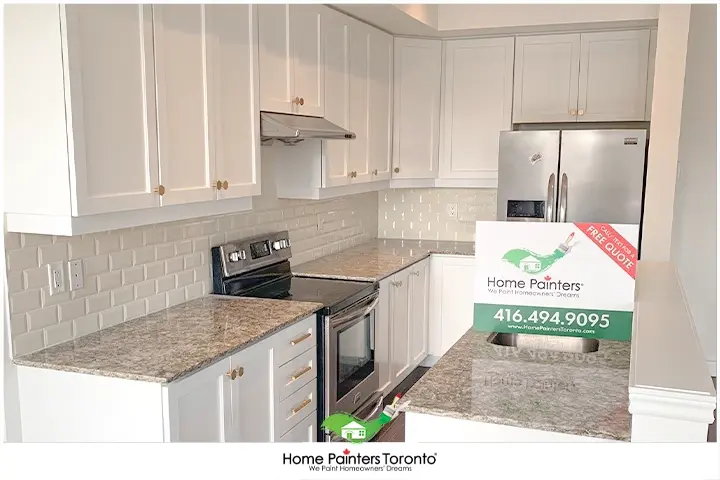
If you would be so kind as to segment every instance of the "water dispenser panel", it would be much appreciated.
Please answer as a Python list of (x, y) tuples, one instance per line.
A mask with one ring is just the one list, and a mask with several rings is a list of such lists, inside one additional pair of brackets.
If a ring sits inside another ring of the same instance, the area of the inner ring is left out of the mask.
[(514, 219), (524, 221), (543, 220), (545, 217), (545, 201), (529, 200), (509, 200), (507, 203), (507, 216), (508, 220)]

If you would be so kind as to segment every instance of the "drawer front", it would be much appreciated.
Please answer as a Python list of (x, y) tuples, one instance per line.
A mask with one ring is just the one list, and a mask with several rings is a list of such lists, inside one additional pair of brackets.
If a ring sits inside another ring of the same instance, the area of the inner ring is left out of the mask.
[(281, 366), (311, 348), (317, 346), (316, 317), (313, 313), (313, 315), (300, 322), (282, 330), (273, 336), (273, 343), (275, 362), (276, 367)]
[(309, 413), (317, 409), (317, 385), (316, 380), (312, 380), (283, 401), (278, 404), (275, 414), (275, 438), (280, 438), (306, 418)]
[(275, 389), (278, 400), (283, 401), (300, 388), (317, 377), (317, 352), (315, 346), (290, 361), (279, 367), (275, 373)]
[(317, 442), (317, 411), (311, 411), (305, 419), (301, 420), (298, 424), (282, 436), (277, 442), (298, 443)]

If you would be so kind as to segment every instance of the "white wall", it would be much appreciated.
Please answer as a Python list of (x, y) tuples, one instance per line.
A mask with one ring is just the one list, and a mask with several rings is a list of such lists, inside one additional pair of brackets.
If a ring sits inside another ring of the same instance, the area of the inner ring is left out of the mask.
[[(254, 198), (251, 212), (72, 237), (62, 237), (5, 233), (12, 344), (16, 356), (59, 343), (210, 293), (210, 247), (238, 239), (275, 231), (289, 230), (294, 264), (348, 248), (377, 236), (377, 192), (325, 201), (279, 200), (276, 196), (272, 150), (286, 146), (262, 147), (262, 195)], [(85, 272), (84, 289), (48, 296), (47, 262), (83, 258)], [(323, 218), (323, 231), (317, 230), (318, 218)]]
[[(394, 238), (463, 241), (475, 241), (475, 222), (479, 220), (494, 220), (496, 216), (496, 189), (456, 189), (428, 188), (426, 189), (395, 189), (379, 192), (378, 215), (378, 238)], [(457, 205), (457, 213), (455, 217), (450, 216), (448, 209), (449, 204)]]
[(717, 353), (717, 210), (716, 206), (717, 184), (717, 16), (716, 5), (692, 5), (687, 51), (677, 168), (672, 229), (671, 257), (676, 266), (706, 359), (712, 364), (716, 363)]
[(438, 29), (442, 31), (453, 30), (526, 26), (553, 25), (640, 20), (653, 20), (658, 18), (658, 5), (646, 4), (519, 4), (512, 5), (491, 4), (452, 4), (448, 5), (440, 5), (438, 9)]
[(439, 6), (434, 4), (395, 4), (394, 6), (408, 15), (423, 23), (436, 29), (438, 28), (438, 14)]

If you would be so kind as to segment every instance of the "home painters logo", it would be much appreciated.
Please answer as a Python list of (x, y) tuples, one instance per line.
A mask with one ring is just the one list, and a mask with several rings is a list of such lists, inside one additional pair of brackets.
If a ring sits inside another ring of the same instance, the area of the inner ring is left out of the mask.
[(527, 249), (512, 249), (505, 253), (502, 260), (514, 266), (524, 273), (535, 275), (546, 271), (556, 262), (567, 255), (575, 244), (570, 245), (575, 233), (571, 233), (564, 242), (559, 245), (550, 255), (541, 255)]
[(384, 426), (392, 421), (397, 415), (409, 402), (398, 405), (402, 394), (397, 394), (392, 403), (384, 408), (380, 415), (377, 419), (366, 421), (361, 420), (351, 415), (342, 412), (333, 414), (326, 418), (321, 425), (322, 428), (352, 443), (363, 443), (372, 439)]
[(282, 460), (283, 465), (306, 466), (312, 472), (411, 472), (419, 467), (436, 465), (437, 453), (429, 454), (405, 455), (386, 452), (378, 454), (363, 454), (359, 452), (352, 452), (346, 447), (341, 453), (330, 452), (325, 455), (298, 455), (284, 452)]

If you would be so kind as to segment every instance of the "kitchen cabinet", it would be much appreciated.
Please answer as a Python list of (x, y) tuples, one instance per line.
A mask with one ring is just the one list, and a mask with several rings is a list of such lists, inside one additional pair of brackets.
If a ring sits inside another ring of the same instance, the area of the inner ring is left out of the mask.
[(390, 179), (390, 173), (392, 153), (393, 75), (393, 36), (371, 27), (369, 37), (368, 100), (368, 113), (369, 167), (373, 176), (372, 181), (386, 180)]
[(325, 72), (323, 64), (322, 17), (328, 9), (322, 5), (300, 4), (259, 4), (259, 36), (260, 102), (260, 110), (322, 117), (324, 113), (324, 90)]
[(379, 371), (380, 389), (387, 393), (398, 385), (417, 366), (424, 360), (428, 353), (429, 317), (429, 259), (424, 259), (380, 281), (380, 297), (377, 309), (375, 341), (375, 354)]
[(392, 179), (436, 178), (438, 168), (438, 155), (442, 56), (440, 40), (394, 38), (394, 100), (393, 105), (394, 115)]
[[(232, 442), (315, 441), (317, 422), (316, 316), (312, 315), (258, 342), (178, 380), (165, 384), (23, 366), (17, 367), (24, 442)], [(54, 398), (50, 405), (46, 398)]]
[(645, 121), (651, 121), (652, 102), (654, 83), (655, 65), (655, 61), (657, 45), (657, 29), (652, 29), (650, 32), (650, 38), (648, 68), (647, 91), (646, 95), (645, 116)]
[(514, 38), (496, 38), (492, 39), (452, 40), (445, 42), (445, 63), (443, 71), (443, 102), (440, 147), (439, 178), (454, 179), (478, 179), (487, 181), (489, 186), (496, 184), (497, 178), (499, 143), (499, 132), (512, 129), (512, 108), (514, 45)]
[(8, 231), (62, 235), (75, 235), (251, 209), (251, 196), (260, 193), (257, 84), (257, 22), (254, 5), (17, 5), (8, 10), (8, 28), (4, 31), (6, 47), (6, 102), (5, 194)]
[(641, 121), (645, 119), (650, 29), (629, 31), (535, 36), (521, 36), (516, 38), (513, 113), (513, 123), (616, 121)]
[(349, 141), (349, 161), (348, 168), (351, 172), (350, 184), (365, 183), (371, 180), (371, 174), (369, 161), (368, 122), (368, 116), (370, 108), (368, 92), (369, 80), (369, 49), (370, 27), (360, 21), (350, 21), (350, 27), (348, 56), (349, 64), (349, 130), (357, 135), (354, 140)]
[(424, 364), (430, 366), (449, 350), (473, 325), (475, 266), (474, 256), (459, 256), (433, 255), (431, 259), (430, 271), (429, 300), (430, 309), (429, 318), (429, 335), (428, 358)]

